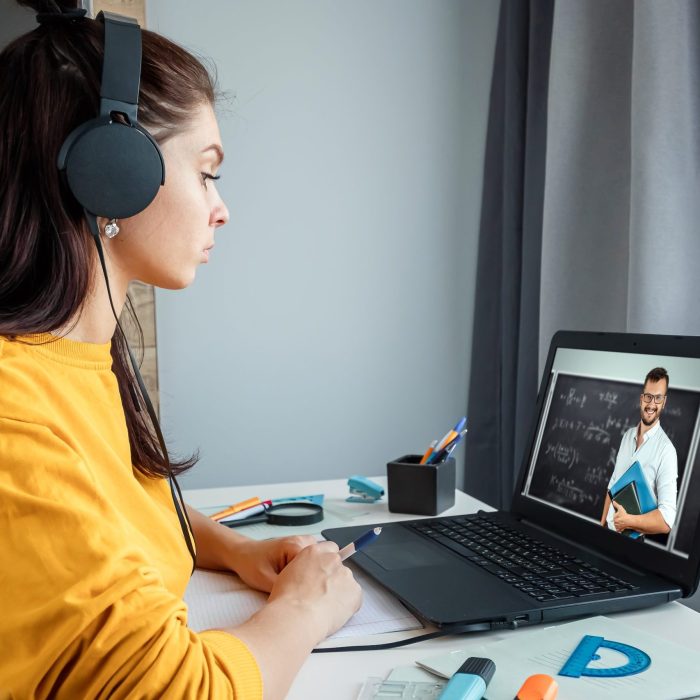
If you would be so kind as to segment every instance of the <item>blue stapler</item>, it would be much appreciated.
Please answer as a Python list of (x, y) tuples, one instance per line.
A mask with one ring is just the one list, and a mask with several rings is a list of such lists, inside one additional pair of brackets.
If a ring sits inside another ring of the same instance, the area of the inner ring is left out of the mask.
[(378, 484), (363, 476), (355, 475), (349, 478), (347, 482), (350, 490), (351, 495), (345, 500), (349, 502), (372, 503), (380, 499), (384, 494), (384, 489)]

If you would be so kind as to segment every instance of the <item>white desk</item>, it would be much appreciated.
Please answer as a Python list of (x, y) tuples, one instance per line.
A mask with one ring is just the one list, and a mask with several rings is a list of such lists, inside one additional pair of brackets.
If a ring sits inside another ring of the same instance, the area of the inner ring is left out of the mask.
[[(312, 654), (301, 669), (288, 695), (288, 700), (313, 700), (317, 699), (355, 700), (364, 680), (370, 676), (385, 677), (394, 667), (412, 664), (417, 659), (459, 648), (465, 638), (452, 636), (424, 642), (392, 650)], [(400, 520), (417, 517), (393, 514), (388, 511), (386, 496), (377, 504), (347, 504), (344, 499), (349, 495), (346, 481), (341, 479), (323, 481), (299, 482), (226, 488), (187, 490), (183, 494), (187, 503), (200, 508), (233, 503), (256, 495), (267, 498), (324, 493), (326, 505), (338, 508), (353, 508), (360, 514), (350, 524), (356, 525)], [(628, 624), (693, 649), (700, 651), (700, 613), (678, 603), (674, 602), (644, 610), (613, 615)], [(455, 506), (441, 515), (456, 515), (491, 509), (480, 501), (458, 491)], [(469, 638), (491, 641), (517, 633), (526, 644), (528, 635), (539, 628), (536, 626), (519, 630), (475, 633)], [(425, 632), (425, 630), (348, 639), (347, 644), (376, 644)], [(370, 477), (374, 480), (386, 486), (386, 477)], [(323, 523), (319, 523), (319, 532), (323, 527)]]

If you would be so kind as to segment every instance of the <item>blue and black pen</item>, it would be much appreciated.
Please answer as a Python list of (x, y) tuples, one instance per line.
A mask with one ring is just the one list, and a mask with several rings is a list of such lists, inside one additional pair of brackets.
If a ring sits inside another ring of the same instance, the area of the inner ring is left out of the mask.
[(382, 530), (382, 527), (375, 527), (362, 535), (354, 541), (339, 550), (340, 557), (343, 561), (351, 556), (372, 542), (378, 537)]

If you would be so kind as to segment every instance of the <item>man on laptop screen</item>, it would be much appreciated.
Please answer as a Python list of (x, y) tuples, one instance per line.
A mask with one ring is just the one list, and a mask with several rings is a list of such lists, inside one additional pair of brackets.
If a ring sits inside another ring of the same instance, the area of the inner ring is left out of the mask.
[(658, 505), (655, 509), (639, 514), (628, 513), (623, 505), (606, 496), (600, 524), (618, 532), (631, 531), (645, 535), (670, 533), (676, 516), (678, 467), (676, 450), (661, 425), (660, 418), (666, 404), (670, 376), (663, 367), (656, 367), (647, 373), (639, 402), (640, 422), (625, 432), (620, 443), (614, 470), (607, 489), (614, 491), (615, 484), (635, 462), (639, 463), (643, 477)]

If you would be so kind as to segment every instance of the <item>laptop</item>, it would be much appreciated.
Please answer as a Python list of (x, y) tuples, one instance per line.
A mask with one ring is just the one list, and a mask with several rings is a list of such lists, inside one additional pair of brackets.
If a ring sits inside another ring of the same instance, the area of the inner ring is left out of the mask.
[[(411, 520), (323, 530), (323, 535), (342, 547), (376, 525), (383, 527), (380, 537), (353, 557), (353, 562), (401, 600), (415, 615), (441, 628), (453, 627), (459, 632), (512, 628), (594, 614), (605, 614), (652, 606), (693, 594), (700, 578), (700, 337), (575, 332), (561, 331), (553, 337), (534, 410), (529, 440), (509, 510)], [(629, 455), (620, 445), (624, 436), (634, 435), (645, 406), (644, 392), (652, 405), (646, 419), (654, 425), (634, 456), (653, 478), (654, 468), (666, 475), (662, 492), (657, 493), (659, 510), (671, 531), (648, 533), (634, 539), (617, 532), (603, 516), (612, 475), (620, 471)], [(643, 391), (649, 371), (660, 367), (668, 371), (669, 383), (665, 397)], [(659, 447), (665, 435), (675, 450), (675, 466), (671, 449)], [(664, 467), (646, 462), (659, 461), (658, 452), (663, 453)], [(676, 468), (676, 483), (667, 474)]]

